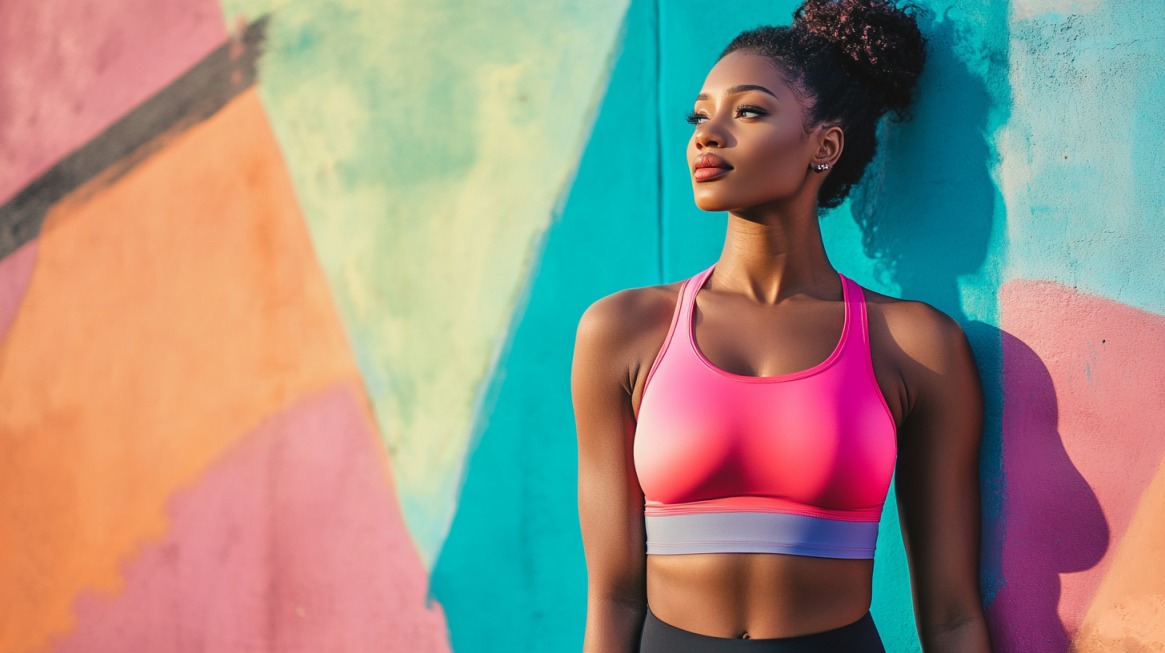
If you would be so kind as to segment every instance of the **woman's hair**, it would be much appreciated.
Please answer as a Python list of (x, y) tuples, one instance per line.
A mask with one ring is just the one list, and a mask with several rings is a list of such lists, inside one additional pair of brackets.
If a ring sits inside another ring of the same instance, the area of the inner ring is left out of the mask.
[(890, 0), (806, 0), (794, 12), (792, 26), (762, 26), (742, 32), (729, 43), (719, 58), (739, 49), (767, 57), (788, 74), (794, 91), (805, 100), (810, 110), (803, 128), (807, 133), (822, 122), (840, 125), (845, 135), (843, 150), (831, 173), (825, 179), (819, 193), (818, 207), (833, 208), (840, 204), (854, 184), (860, 180), (876, 149), (876, 123), (889, 110), (899, 122), (911, 117), (908, 110), (913, 101), (914, 89), (925, 64), (927, 40), (922, 36), (912, 11), (920, 8), (913, 4), (900, 9)]

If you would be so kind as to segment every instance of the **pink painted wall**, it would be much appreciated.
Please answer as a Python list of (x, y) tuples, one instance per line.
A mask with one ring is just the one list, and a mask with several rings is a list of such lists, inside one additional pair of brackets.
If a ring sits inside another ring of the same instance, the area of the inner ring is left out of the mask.
[[(1135, 520), (1160, 521), (1160, 514), (1146, 514), (1141, 505), (1161, 502), (1160, 490), (1150, 486), (1160, 472), (1165, 449), (1162, 404), (1165, 393), (1165, 317), (1049, 281), (1017, 280), (1006, 283), (1000, 294), (1003, 340), (1003, 467), (1006, 480), (1002, 550), (1004, 586), (991, 606), (990, 617), (996, 643), (1004, 651), (1064, 651), (1073, 642), (1081, 651), (1138, 650), (1148, 642), (1165, 641), (1165, 620), (1150, 618), (1162, 605), (1162, 556), (1165, 540), (1147, 535), (1129, 539), (1131, 529), (1158, 530)], [(1136, 637), (1121, 633), (1131, 624)], [(1128, 585), (1128, 578), (1149, 581)]]

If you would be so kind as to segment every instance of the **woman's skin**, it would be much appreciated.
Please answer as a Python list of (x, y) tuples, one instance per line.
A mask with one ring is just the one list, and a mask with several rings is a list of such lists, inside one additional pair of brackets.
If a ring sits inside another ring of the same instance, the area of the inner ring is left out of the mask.
[[(646, 555), (642, 490), (633, 467), (632, 446), (644, 381), (668, 331), (681, 284), (623, 289), (593, 302), (578, 323), (571, 381), (579, 450), (578, 504), (588, 575), (588, 604), (583, 651), (594, 653), (635, 652), (648, 603), (660, 620), (692, 632), (719, 637), (773, 638), (825, 631), (857, 621), (871, 606), (873, 560), (748, 553)], [(716, 366), (737, 374), (772, 377), (810, 368), (829, 356), (840, 337), (844, 313), (841, 283), (824, 250), (816, 210), (819, 187), (827, 174), (811, 170), (814, 163), (835, 163), (843, 149), (844, 133), (838, 126), (820, 126), (806, 136), (801, 128), (807, 107), (776, 66), (763, 57), (736, 50), (711, 69), (693, 109), (696, 123), (687, 150), (689, 168), (700, 153), (714, 152), (734, 168), (709, 181), (693, 181), (695, 203), (705, 211), (728, 211), (726, 238), (716, 268), (697, 297), (694, 325), (699, 350)], [(982, 653), (990, 650), (978, 583), (980, 508), (978, 458), (983, 416), (982, 394), (974, 357), (959, 323), (930, 305), (866, 291), (875, 377), (899, 428), (896, 492), (922, 649), (928, 653)], [(738, 88), (753, 84), (771, 92)]]

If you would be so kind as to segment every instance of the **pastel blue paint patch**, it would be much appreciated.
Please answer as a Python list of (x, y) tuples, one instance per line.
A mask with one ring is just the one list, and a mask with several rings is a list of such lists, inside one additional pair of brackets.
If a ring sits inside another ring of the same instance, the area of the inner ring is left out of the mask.
[(1165, 119), (1165, 49), (1161, 35), (1165, 26), (1165, 13), (1153, 3), (1105, 3), (1102, 9), (1088, 14), (1063, 16), (1043, 14), (1015, 23), (1013, 30), (1016, 52), (1012, 76), (1022, 100), (1013, 121), (1005, 175), (1016, 180), (1008, 201), (1014, 220), (1010, 221), (1011, 277), (1055, 280), (1157, 314), (1165, 314), (1165, 277), (1158, 239), (1142, 236), (1159, 230), (1165, 205), (1165, 187), (1159, 182), (1165, 155), (1160, 147)]

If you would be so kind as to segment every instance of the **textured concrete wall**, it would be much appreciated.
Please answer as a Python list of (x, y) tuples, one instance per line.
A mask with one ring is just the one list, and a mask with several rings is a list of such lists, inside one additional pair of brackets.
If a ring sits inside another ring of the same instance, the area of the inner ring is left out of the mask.
[[(718, 254), (726, 219), (695, 209), (682, 151), (691, 127), (682, 120), (716, 53), (740, 29), (789, 21), (795, 2), (744, 5), (675, 0), (456, 2), (243, 0), (128, 3), (0, 2), (0, 466), (0, 651), (578, 651), (585, 611), (585, 571), (576, 513), (576, 453), (568, 381), (575, 323), (591, 300), (621, 288), (675, 281), (705, 267)], [(836, 267), (874, 290), (932, 302), (966, 326), (984, 376), (989, 408), (981, 471), (984, 518), (982, 589), (997, 652), (1155, 650), (1164, 647), (1165, 451), (1165, 269), (1153, 235), (1163, 226), (1164, 13), (1158, 2), (1016, 0), (965, 4), (928, 0), (923, 28), (934, 44), (913, 121), (883, 129), (880, 156), (850, 200), (822, 220), (828, 249)], [(890, 651), (919, 651), (894, 496), (889, 496), (879, 534), (873, 613)]]

